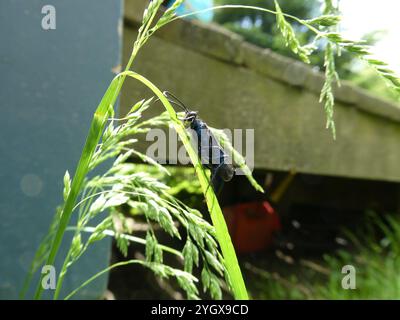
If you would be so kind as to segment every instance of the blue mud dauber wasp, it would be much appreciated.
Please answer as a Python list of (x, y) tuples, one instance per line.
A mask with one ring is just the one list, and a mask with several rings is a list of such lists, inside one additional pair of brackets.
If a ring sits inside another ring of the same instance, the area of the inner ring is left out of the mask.
[(211, 176), (210, 180), (215, 192), (218, 193), (222, 190), (223, 183), (231, 180), (236, 172), (234, 166), (230, 163), (229, 158), (205, 122), (198, 118), (197, 112), (189, 110), (183, 102), (179, 100), (176, 96), (166, 91), (162, 92), (168, 100), (174, 105), (179, 107), (184, 110), (185, 114), (184, 118), (182, 119), (186, 127), (188, 127), (193, 130), (195, 141), (197, 144), (197, 149), (202, 165), (211, 170)]

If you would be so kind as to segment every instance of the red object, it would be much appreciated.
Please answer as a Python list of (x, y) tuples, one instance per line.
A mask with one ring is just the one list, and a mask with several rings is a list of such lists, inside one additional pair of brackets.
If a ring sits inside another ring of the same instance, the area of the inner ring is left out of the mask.
[(273, 233), (280, 230), (281, 226), (279, 218), (272, 206), (266, 201), (262, 202), (243, 203), (230, 207), (225, 207), (223, 210), (230, 234), (237, 253), (249, 253), (265, 249), (271, 245), (273, 238)]

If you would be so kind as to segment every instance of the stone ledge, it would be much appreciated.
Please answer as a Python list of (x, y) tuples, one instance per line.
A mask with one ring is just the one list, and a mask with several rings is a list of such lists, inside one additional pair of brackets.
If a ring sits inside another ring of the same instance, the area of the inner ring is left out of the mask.
[[(400, 181), (400, 169), (398, 162), (400, 151), (398, 144), (400, 137), (400, 126), (398, 120), (398, 110), (386, 105), (380, 99), (372, 98), (366, 94), (359, 95), (356, 91), (350, 91), (353, 104), (336, 101), (335, 114), (337, 138), (334, 142), (330, 131), (325, 129), (325, 113), (317, 98), (319, 94), (298, 85), (303, 75), (287, 79), (291, 84), (282, 80), (281, 68), (275, 68), (268, 64), (259, 64), (266, 68), (270, 67), (276, 74), (267, 76), (243, 64), (238, 65), (192, 50), (160, 37), (154, 37), (139, 54), (135, 66), (135, 71), (150, 79), (160, 88), (173, 92), (201, 115), (210, 125), (220, 128), (252, 128), (255, 133), (255, 168), (260, 169), (286, 171), (292, 168), (303, 173), (362, 179), (393, 181)], [(126, 114), (133, 102), (153, 95), (149, 90), (133, 81), (128, 81), (122, 91), (120, 115)], [(306, 67), (305, 83), (312, 84), (318, 89), (318, 82), (323, 80), (322, 75), (303, 65), (291, 60), (293, 64), (289, 69)], [(132, 43), (136, 37), (136, 28), (126, 27), (124, 37), (124, 61), (128, 61)], [(265, 50), (266, 55), (274, 55), (278, 59), (266, 59), (272, 63), (286, 62), (285, 58)], [(151, 107), (148, 116), (159, 113), (160, 109)], [(375, 115), (379, 108), (384, 109), (380, 116)], [(363, 106), (363, 110), (356, 105), (355, 101)], [(263, 57), (255, 51), (257, 57)]]

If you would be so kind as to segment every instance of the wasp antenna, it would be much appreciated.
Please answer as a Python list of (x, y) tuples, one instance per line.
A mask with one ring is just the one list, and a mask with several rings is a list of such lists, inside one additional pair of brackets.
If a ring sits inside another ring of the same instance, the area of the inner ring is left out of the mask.
[(182, 101), (173, 94), (167, 91), (164, 91), (163, 94), (167, 97), (169, 101), (174, 103), (176, 105), (182, 108), (185, 112), (189, 112), (188, 108), (185, 105)]
[[(173, 100), (168, 97), (168, 92), (166, 91), (164, 91), (163, 94), (167, 99), (170, 103), (181, 108), (182, 108), (186, 113), (187, 109), (179, 103)], [(161, 101), (160, 98), (157, 98), (157, 99), (152, 102), (154, 103), (160, 101)]]
[(168, 98), (166, 99), (172, 104), (183, 109), (186, 113), (187, 111), (188, 110), (181, 105), (175, 101)]

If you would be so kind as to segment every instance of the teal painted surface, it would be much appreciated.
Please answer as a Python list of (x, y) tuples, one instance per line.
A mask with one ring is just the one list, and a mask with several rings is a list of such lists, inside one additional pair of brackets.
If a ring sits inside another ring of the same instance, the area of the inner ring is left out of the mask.
[[(0, 214), (0, 299), (16, 299), (37, 246), (46, 232), (56, 207), (62, 200), (62, 179), (66, 169), (73, 173), (86, 137), (94, 111), (113, 76), (111, 69), (120, 63), (120, 38), (118, 28), (122, 14), (122, 1), (76, 0), (54, 0), (50, 1), (28, 0), (1, 0), (0, 5)], [(110, 239), (99, 243), (86, 253), (71, 271), (65, 282), (63, 293), (69, 292), (91, 276), (109, 264)], [(42, 6), (52, 4), (56, 10), (56, 30), (43, 30), (41, 24), (43, 16)], [(99, 298), (106, 287), (107, 277), (103, 277), (81, 293), (79, 298)], [(62, 252), (58, 255), (62, 257), (67, 245), (64, 240)]]

